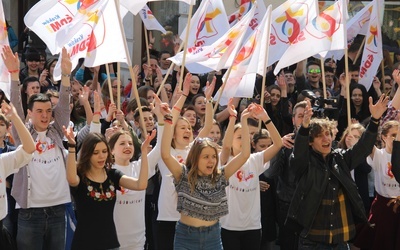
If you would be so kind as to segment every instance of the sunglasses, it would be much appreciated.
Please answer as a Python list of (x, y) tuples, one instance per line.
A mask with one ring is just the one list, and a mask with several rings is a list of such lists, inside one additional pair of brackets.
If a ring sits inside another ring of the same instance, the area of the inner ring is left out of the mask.
[(393, 81), (390, 79), (385, 79), (385, 81), (383, 82), (387, 83), (391, 83)]
[(309, 72), (307, 73), (312, 73), (310, 74), (315, 73), (321, 73), (321, 70), (319, 69), (311, 69), (307, 71)]

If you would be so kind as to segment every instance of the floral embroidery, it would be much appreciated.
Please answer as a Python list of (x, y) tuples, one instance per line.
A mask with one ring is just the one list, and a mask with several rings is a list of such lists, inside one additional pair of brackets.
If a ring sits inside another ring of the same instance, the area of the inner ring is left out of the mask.
[(99, 191), (89, 180), (87, 180), (88, 184), (87, 188), (88, 192), (87, 195), (97, 201), (107, 201), (112, 200), (116, 197), (114, 183), (110, 180), (108, 180), (108, 181), (109, 187), (108, 185), (107, 189), (103, 190), (103, 184), (107, 184), (106, 182), (102, 184), (99, 185), (100, 189)]

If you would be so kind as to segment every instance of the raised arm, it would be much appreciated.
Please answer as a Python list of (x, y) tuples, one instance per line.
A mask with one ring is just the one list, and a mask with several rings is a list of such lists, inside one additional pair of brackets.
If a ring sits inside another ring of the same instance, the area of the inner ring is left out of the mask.
[(250, 104), (248, 108), (243, 111), (241, 116), (242, 134), (242, 151), (236, 156), (224, 167), (226, 180), (227, 179), (228, 179), (246, 162), (250, 155), (250, 137), (248, 125), (247, 120), (249, 116), (250, 116), (254, 109), (260, 108), (253, 104)]
[[(396, 92), (394, 96), (392, 101), (392, 105), (396, 110), (400, 109), (400, 87), (398, 87)], [(400, 71), (399, 69), (395, 69), (392, 74), (393, 78), (398, 85), (400, 86)]]
[(173, 135), (173, 131), (172, 120), (173, 120), (172, 113), (168, 106), (168, 105), (163, 104), (160, 110), (164, 117), (164, 131), (161, 142), (161, 155), (162, 159), (173, 176), (177, 182), (179, 182), (182, 174), (182, 167), (180, 163), (172, 156), (170, 151), (171, 147), (171, 143)]
[(64, 135), (67, 139), (70, 146), (68, 146), (68, 154), (66, 164), (66, 174), (67, 180), (69, 184), (71, 187), (75, 187), (79, 185), (80, 181), (80, 179), (77, 173), (76, 158), (76, 150), (74, 145), (76, 145), (76, 144), (72, 127), (68, 127), (68, 128), (63, 127), (63, 131)]
[(260, 106), (262, 108), (256, 109), (252, 113), (254, 118), (258, 120), (262, 120), (265, 125), (270, 133), (273, 144), (271, 146), (264, 150), (264, 164), (269, 161), (278, 153), (282, 146), (283, 145), (282, 140), (279, 133), (274, 125), (265, 109), (264, 109)]
[(21, 141), (22, 147), (25, 152), (30, 154), (34, 152), (35, 150), (35, 145), (31, 135), (27, 128), (18, 115), (14, 107), (10, 102), (10, 106), (4, 100), (1, 106), (2, 111), (5, 115), (12, 123), (12, 125), (18, 134)]
[(183, 84), (183, 88), (182, 92), (178, 89), (176, 87), (174, 95), (180, 95), (179, 99), (176, 102), (173, 107), (172, 112), (173, 120), (173, 124), (175, 124), (177, 120), (180, 115), (181, 110), (185, 102), (187, 97), (189, 94), (190, 85), (192, 74), (188, 73), (187, 73), (184, 80)]
[(148, 163), (148, 159), (147, 155), (149, 146), (152, 139), (154, 139), (156, 132), (154, 129), (151, 134), (152, 135), (146, 135), (146, 139), (145, 140), (142, 144), (141, 149), (142, 154), (141, 161), (141, 167), (139, 177), (138, 179), (124, 175), (121, 178), (119, 184), (123, 187), (132, 190), (142, 190), (146, 189), (148, 181), (148, 170), (149, 168)]
[(233, 141), (234, 126), (237, 118), (237, 112), (234, 105), (233, 104), (233, 99), (231, 98), (228, 103), (228, 105), (226, 109), (229, 114), (229, 121), (222, 143), (222, 149), (220, 155), (220, 165), (225, 165), (227, 162), (231, 154), (231, 150)]
[(200, 131), (198, 135), (199, 139), (207, 136), (211, 130), (212, 129), (213, 119), (213, 115), (212, 94), (214, 90), (216, 81), (216, 77), (214, 76), (211, 85), (207, 80), (205, 93), (206, 101), (206, 109), (204, 126)]

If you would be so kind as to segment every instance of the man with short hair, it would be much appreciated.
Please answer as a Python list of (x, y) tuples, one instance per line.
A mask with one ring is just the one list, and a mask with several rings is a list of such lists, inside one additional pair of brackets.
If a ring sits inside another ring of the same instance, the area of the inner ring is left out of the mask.
[(332, 122), (326, 119), (311, 119), (313, 114), (310, 102), (308, 100), (304, 113), (302, 124), (296, 136), (293, 152), (290, 159), (290, 168), (294, 171), (297, 186), (289, 207), (286, 224), (299, 232), (299, 249), (309, 248), (318, 249), (349, 249), (348, 241), (354, 238), (356, 231), (354, 226), (358, 223), (368, 223), (363, 203), (360, 197), (356, 186), (349, 172), (362, 163), (372, 151), (376, 138), (380, 118), (387, 108), (388, 98), (382, 96), (374, 106), (370, 97), (369, 104), (371, 120), (366, 130), (359, 141), (350, 149), (332, 149), (333, 136), (332, 131)]
[[(68, 183), (66, 177), (64, 148), (62, 140), (63, 136), (63, 126), (68, 127), (69, 123), (69, 110), (71, 62), (67, 51), (63, 48), (61, 67), (61, 84), (59, 102), (54, 109), (48, 96), (44, 94), (35, 94), (30, 97), (28, 104), (28, 115), (30, 119), (27, 126), (34, 140), (36, 147), (32, 161), (15, 174), (12, 194), (20, 208), (18, 222), (17, 244), (19, 249), (30, 249), (34, 250), (49, 249), (65, 249), (65, 204), (71, 201)], [(7, 67), (11, 75), (11, 101), (16, 107), (19, 116), (24, 119), (24, 113), (22, 109), (19, 85), (19, 74), (15, 73), (19, 67), (18, 55), (14, 55), (11, 50), (3, 49), (3, 56)], [(21, 140), (13, 127), (13, 136), (17, 146)], [(52, 122), (52, 114), (54, 114), (54, 122)]]

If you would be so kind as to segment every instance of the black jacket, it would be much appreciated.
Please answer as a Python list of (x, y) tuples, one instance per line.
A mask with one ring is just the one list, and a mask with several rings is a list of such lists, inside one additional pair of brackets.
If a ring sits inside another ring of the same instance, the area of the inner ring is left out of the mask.
[(290, 167), (293, 168), (298, 184), (289, 208), (286, 224), (299, 232), (304, 228), (308, 230), (311, 228), (314, 218), (321, 203), (323, 195), (329, 180), (329, 176), (333, 175), (337, 178), (341, 185), (346, 198), (351, 205), (352, 213), (355, 223), (368, 222), (362, 201), (358, 192), (357, 187), (350, 174), (350, 171), (362, 163), (365, 159), (372, 151), (376, 138), (378, 125), (371, 122), (366, 131), (358, 142), (353, 148), (347, 150), (339, 149), (334, 150), (324, 160), (322, 156), (309, 147), (309, 129), (301, 127), (296, 137), (294, 147), (293, 153), (290, 160)]

